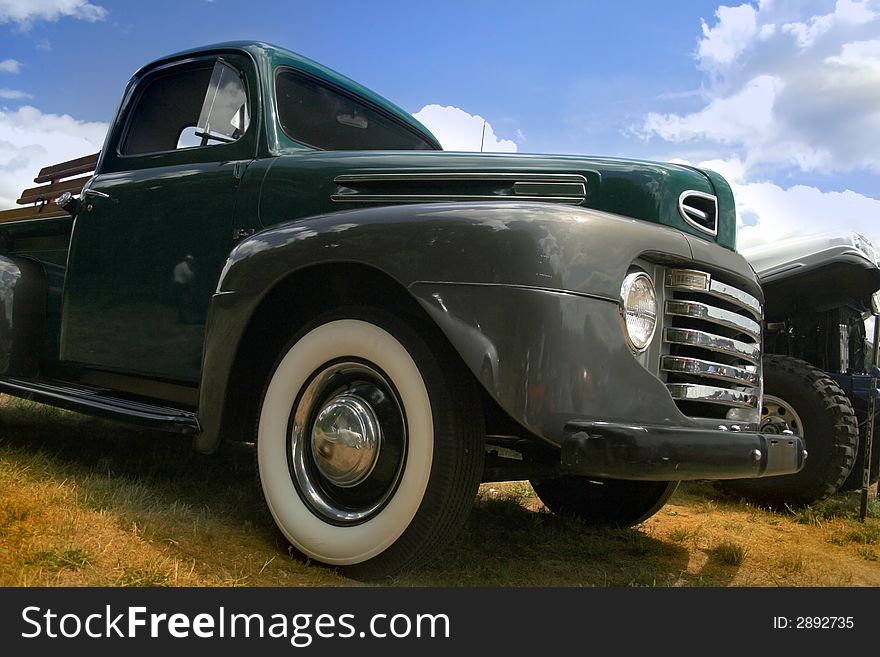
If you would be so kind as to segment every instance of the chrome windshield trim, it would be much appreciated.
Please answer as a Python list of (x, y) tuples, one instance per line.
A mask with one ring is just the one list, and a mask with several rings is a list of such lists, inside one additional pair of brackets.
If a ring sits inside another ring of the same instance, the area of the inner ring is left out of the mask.
[(757, 341), (761, 335), (761, 326), (758, 322), (733, 312), (695, 301), (677, 300), (668, 300), (665, 309), (666, 314), (670, 315), (700, 319), (745, 333)]
[(757, 372), (744, 368), (695, 358), (667, 355), (662, 358), (661, 369), (668, 372), (698, 376), (751, 386), (759, 386), (760, 378)]
[(761, 343), (750, 344), (737, 340), (694, 329), (687, 329), (670, 327), (665, 330), (665, 341), (673, 343), (698, 347), (722, 353), (746, 360), (756, 365), (760, 364), (761, 356)]
[(759, 406), (759, 395), (757, 389), (752, 388), (744, 389), (732, 389), (696, 384), (685, 384), (674, 383), (666, 385), (674, 400), (713, 403), (732, 407), (753, 409)]

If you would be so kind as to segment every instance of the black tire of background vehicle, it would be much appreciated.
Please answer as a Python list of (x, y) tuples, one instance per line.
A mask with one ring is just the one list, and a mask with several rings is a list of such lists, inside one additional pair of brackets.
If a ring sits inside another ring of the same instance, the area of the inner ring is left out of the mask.
[(852, 469), (859, 442), (858, 424), (851, 403), (837, 383), (820, 370), (803, 361), (786, 356), (768, 355), (763, 359), (764, 394), (774, 396), (792, 407), (802, 421), (801, 435), (805, 443), (808, 454), (803, 470), (795, 474), (763, 478), (723, 481), (718, 484), (725, 492), (762, 504), (778, 507), (786, 505), (803, 506), (827, 498), (838, 491)]
[[(479, 399), (472, 377), (448, 345), (428, 326), (406, 321), (377, 307), (351, 306), (325, 313), (297, 332), (278, 358), (263, 392), (256, 428), (256, 454), (258, 483), (276, 527), (302, 557), (337, 568), (344, 575), (359, 579), (376, 579), (417, 566), (430, 558), (457, 535), (473, 505), (483, 472), (485, 430)], [(394, 452), (387, 437), (364, 481), (342, 491), (324, 477), (311, 446), (321, 406), (362, 384), (350, 381), (340, 388), (338, 380), (327, 384), (327, 392), (310, 388), (326, 369), (347, 362), (367, 364), (386, 391), (385, 399), (395, 401), (404, 449), (398, 451), (398, 472), (386, 481), (387, 497), (373, 495), (374, 504), (358, 522), (328, 518), (303, 493), (304, 486), (312, 486), (334, 506), (334, 495), (357, 507), (358, 490), (372, 484), (378, 470), (394, 471), (381, 464), (382, 455)], [(309, 448), (299, 449), (307, 466), (297, 469), (294, 435), (299, 410), (308, 407), (306, 429), (298, 434), (308, 436)], [(306, 485), (296, 473), (306, 472)]]
[(679, 482), (655, 481), (596, 480), (580, 476), (567, 476), (558, 478), (531, 481), (532, 486), (539, 498), (552, 513), (562, 516), (573, 516), (590, 525), (625, 527), (634, 525), (645, 520), (655, 514), (675, 492)]

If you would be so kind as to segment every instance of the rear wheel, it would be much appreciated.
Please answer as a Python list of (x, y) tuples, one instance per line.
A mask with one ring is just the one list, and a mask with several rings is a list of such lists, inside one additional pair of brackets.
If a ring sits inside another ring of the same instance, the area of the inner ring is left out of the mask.
[(589, 524), (615, 526), (631, 526), (643, 521), (655, 514), (666, 502), (676, 490), (678, 482), (670, 482), (610, 480), (599, 481), (580, 476), (568, 476), (558, 478), (531, 481), (537, 495), (549, 510), (558, 515), (572, 515)]
[(459, 531), (473, 502), (482, 473), (483, 447), (482, 417), (473, 385), (448, 349), (429, 344), (406, 322), (378, 308), (349, 307), (322, 316), (297, 334), (282, 353), (265, 388), (258, 419), (256, 459), (261, 488), (275, 523), (290, 543), (307, 558), (340, 568), (349, 576), (373, 578), (419, 564), (445, 545)]
[(851, 471), (859, 443), (858, 426), (852, 405), (839, 386), (823, 372), (803, 361), (789, 357), (773, 355), (765, 357), (763, 362), (764, 382), (764, 406), (762, 410), (761, 431), (768, 434), (781, 434), (786, 429), (803, 438), (808, 454), (804, 468), (796, 474), (754, 479), (731, 480), (719, 484), (726, 491), (753, 501), (773, 505), (805, 505), (828, 497), (838, 491)]

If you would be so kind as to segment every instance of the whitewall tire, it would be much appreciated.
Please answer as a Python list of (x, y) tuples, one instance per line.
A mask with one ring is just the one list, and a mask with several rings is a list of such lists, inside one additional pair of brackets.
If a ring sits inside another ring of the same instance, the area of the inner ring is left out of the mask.
[[(378, 309), (355, 307), (326, 315), (299, 332), (277, 362), (264, 391), (257, 427), (256, 456), (261, 488), (274, 521), (287, 540), (307, 558), (347, 570), (349, 574), (374, 577), (417, 564), (448, 541), (460, 528), (473, 500), (482, 470), (482, 421), (472, 385), (456, 367), (451, 368), (409, 325)], [(463, 389), (472, 399), (460, 399)]]

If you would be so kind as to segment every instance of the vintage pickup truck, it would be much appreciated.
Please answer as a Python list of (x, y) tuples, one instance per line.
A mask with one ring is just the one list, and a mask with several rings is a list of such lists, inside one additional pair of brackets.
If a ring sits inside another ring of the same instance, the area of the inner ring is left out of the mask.
[(681, 166), (611, 159), (442, 152), (438, 140), (409, 114), (341, 75), (284, 49), (251, 42), (214, 45), (169, 56), (140, 69), (130, 81), (99, 156), (48, 168), (20, 201), (37, 205), (0, 214), (0, 391), (50, 404), (191, 435), (196, 451), (212, 453), (226, 440), (254, 441), (260, 486), (277, 527), (301, 554), (355, 576), (374, 577), (419, 563), (443, 546), (462, 526), (480, 482), (529, 479), (548, 508), (596, 522), (633, 524), (658, 511), (680, 480), (760, 477), (797, 472), (806, 456), (799, 436), (760, 434), (762, 292), (752, 268), (735, 251), (735, 206), (729, 186), (718, 174)]

